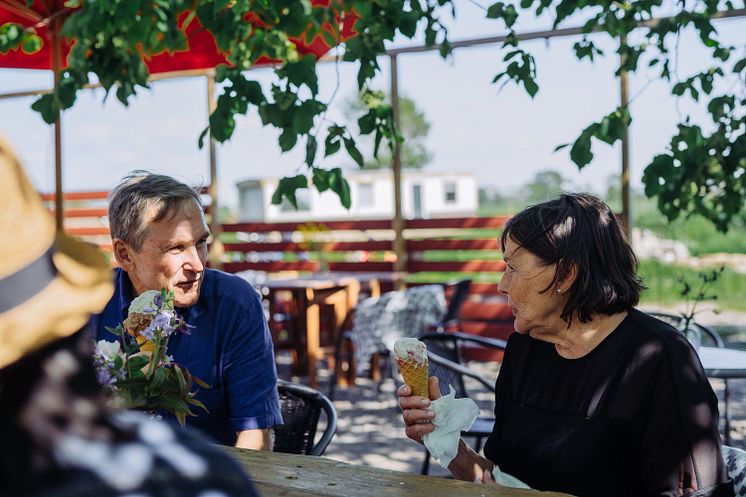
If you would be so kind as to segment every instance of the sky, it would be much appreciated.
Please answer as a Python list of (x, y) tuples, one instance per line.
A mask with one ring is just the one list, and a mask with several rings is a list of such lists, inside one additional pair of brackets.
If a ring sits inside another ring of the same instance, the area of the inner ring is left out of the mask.
[[(536, 57), (540, 90), (534, 99), (511, 83), (501, 88), (490, 81), (503, 67), (503, 52), (498, 45), (456, 50), (446, 61), (434, 52), (399, 56), (399, 92), (413, 99), (432, 125), (425, 144), (434, 156), (426, 170), (472, 173), (480, 186), (492, 187), (507, 195), (516, 191), (542, 170), (558, 170), (574, 189), (605, 192), (609, 176), (621, 172), (620, 148), (596, 143), (594, 161), (580, 172), (570, 161), (568, 149), (554, 153), (556, 145), (573, 141), (586, 125), (612, 111), (619, 103), (619, 81), (613, 76), (616, 65), (615, 47), (604, 34), (593, 38), (607, 54), (593, 63), (577, 61), (571, 46), (578, 38), (529, 41), (522, 45)], [(80, 91), (75, 107), (63, 114), (63, 184), (65, 191), (108, 190), (132, 169), (147, 169), (173, 175), (190, 183), (205, 184), (209, 182), (208, 150), (198, 148), (197, 139), (207, 122), (206, 79), (201, 77), (155, 82), (124, 107), (112, 94), (105, 102), (103, 90)], [(290, 175), (304, 170), (302, 149), (282, 154), (277, 143), (278, 131), (263, 127), (254, 110), (238, 120), (236, 132), (230, 141), (218, 146), (219, 193), (222, 205), (237, 205), (236, 181)], [(643, 169), (653, 156), (664, 151), (679, 119), (690, 115), (694, 123), (703, 121), (703, 106), (672, 99), (669, 84), (644, 73), (630, 77), (631, 111), (634, 119), (630, 130), (632, 186), (640, 188)], [(0, 100), (0, 131), (18, 152), (35, 186), (42, 192), (54, 191), (54, 133), (30, 107), (33, 97)], [(342, 103), (356, 91), (356, 63), (327, 63), (319, 65), (321, 99), (333, 97), (329, 118), (343, 122)], [(482, 18), (484, 13), (475, 1), (459, 0), (456, 18), (448, 23), (450, 40), (505, 34), (500, 25)], [(52, 78), (49, 72), (0, 69), (0, 93), (50, 87)], [(692, 33), (685, 33), (679, 45), (678, 72), (682, 78), (709, 66), (709, 58)], [(717, 21), (716, 27), (723, 42), (746, 46), (746, 19)], [(381, 58), (382, 71), (372, 86), (387, 91), (389, 83), (388, 58)], [(552, 21), (545, 18), (532, 20), (518, 27), (519, 32), (548, 29)], [(344, 152), (321, 163), (324, 167), (354, 168)], [(271, 69), (257, 69), (250, 74), (268, 88), (273, 78)], [(420, 40), (397, 40), (394, 46), (418, 45)], [(565, 26), (581, 24), (570, 19)]]

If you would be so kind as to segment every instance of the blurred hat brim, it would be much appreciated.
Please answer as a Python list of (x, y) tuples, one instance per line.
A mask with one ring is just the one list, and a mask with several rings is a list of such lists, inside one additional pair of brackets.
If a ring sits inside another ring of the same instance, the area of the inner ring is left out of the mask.
[(111, 269), (105, 257), (95, 246), (69, 237), (63, 234), (56, 234), (50, 257), (57, 274), (43, 289), (22, 303), (0, 314), (0, 368), (5, 367), (31, 352), (54, 340), (69, 336), (80, 330), (89, 321), (91, 314), (101, 312), (113, 293), (113, 281)]

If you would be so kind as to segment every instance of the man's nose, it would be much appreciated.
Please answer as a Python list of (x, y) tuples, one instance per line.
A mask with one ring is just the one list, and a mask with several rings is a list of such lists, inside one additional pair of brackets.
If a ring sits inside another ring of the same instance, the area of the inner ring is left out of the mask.
[(206, 262), (203, 258), (201, 253), (196, 246), (191, 246), (186, 252), (186, 257), (184, 262), (184, 266), (189, 269), (195, 272), (204, 272), (205, 262)]

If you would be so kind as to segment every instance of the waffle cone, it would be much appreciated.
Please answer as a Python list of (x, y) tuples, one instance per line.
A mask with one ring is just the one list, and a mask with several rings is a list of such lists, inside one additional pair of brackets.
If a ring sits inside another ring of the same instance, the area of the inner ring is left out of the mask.
[(397, 359), (398, 366), (405, 383), (412, 389), (413, 395), (417, 396), (421, 396), (429, 399), (428, 378), (429, 380), (428, 362), (421, 363), (410, 360)]
[(153, 315), (137, 313), (131, 312), (123, 323), (126, 331), (129, 334), (136, 337), (144, 330), (148, 327), (154, 318)]

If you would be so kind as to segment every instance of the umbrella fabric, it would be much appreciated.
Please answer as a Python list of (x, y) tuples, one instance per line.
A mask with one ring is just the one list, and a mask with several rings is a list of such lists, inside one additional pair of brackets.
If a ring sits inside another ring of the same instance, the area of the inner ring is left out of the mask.
[[(0, 0), (0, 25), (7, 23), (17, 23), (27, 27), (36, 26), (37, 33), (44, 41), (43, 47), (38, 52), (27, 54), (20, 50), (13, 50), (5, 54), (0, 54), (0, 67), (10, 68), (51, 70), (51, 32), (45, 20), (55, 16), (67, 16), (74, 10), (64, 7), (64, 0), (43, 1), (35, 0), (30, 8), (25, 7), (23, 2)], [(148, 58), (146, 62), (151, 74), (196, 69), (212, 68), (227, 61), (224, 56), (218, 49), (213, 35), (202, 27), (196, 17), (187, 27), (185, 31), (188, 42), (188, 50), (171, 53), (164, 53)], [(321, 36), (316, 36), (308, 45), (301, 39), (293, 39), (302, 54), (311, 53), (319, 57), (327, 52), (330, 48)], [(70, 41), (62, 39), (62, 68), (66, 68), (66, 61), (71, 45)], [(345, 22), (342, 31), (343, 39), (352, 35), (352, 22)], [(264, 65), (274, 62), (262, 56), (254, 65)], [(320, 6), (328, 5), (328, 0), (312, 0), (312, 4)], [(188, 14), (184, 12), (179, 21), (180, 25), (185, 22)]]

